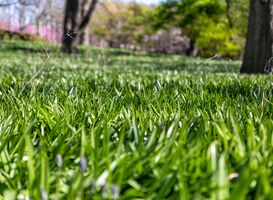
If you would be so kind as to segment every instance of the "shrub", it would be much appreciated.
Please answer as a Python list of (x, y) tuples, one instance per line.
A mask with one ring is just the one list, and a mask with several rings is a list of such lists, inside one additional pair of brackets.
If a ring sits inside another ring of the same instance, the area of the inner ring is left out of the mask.
[(227, 29), (226, 25), (225, 23), (211, 24), (213, 23), (209, 24), (207, 28), (203, 29), (200, 34), (196, 41), (199, 50), (199, 54), (200, 56), (209, 57), (215, 55), (213, 54), (218, 54), (222, 56), (223, 57), (238, 57), (242, 51), (242, 46), (238, 45), (238, 43), (233, 39), (234, 31), (231, 29)]
[(0, 30), (0, 40), (8, 40), (12, 39), (16, 40), (33, 41), (43, 41), (45, 40), (35, 35), (31, 35), (29, 34), (16, 32), (5, 30)]

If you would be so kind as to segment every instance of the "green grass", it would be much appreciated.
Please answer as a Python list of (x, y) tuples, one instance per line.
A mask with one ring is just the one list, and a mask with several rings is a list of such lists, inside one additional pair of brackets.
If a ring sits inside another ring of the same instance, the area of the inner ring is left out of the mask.
[[(209, 61), (178, 56), (150, 55), (112, 49), (90, 49), (82, 48), (82, 53), (72, 56), (63, 55), (57, 52), (58, 47), (35, 43), (5, 42), (0, 47), (0, 199), (83, 199), (228, 199), (273, 199), (273, 191), (271, 187), (273, 183), (273, 78), (269, 76), (243, 76), (238, 74), (240, 62), (228, 61)], [(32, 81), (25, 85), (42, 67), (43, 69)], [(51, 58), (47, 61), (46, 46)]]

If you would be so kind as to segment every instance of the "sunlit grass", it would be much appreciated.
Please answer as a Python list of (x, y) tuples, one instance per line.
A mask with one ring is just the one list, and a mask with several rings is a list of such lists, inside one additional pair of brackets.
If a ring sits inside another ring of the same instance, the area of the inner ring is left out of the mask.
[[(49, 47), (50, 58), (42, 72), (22, 91), (25, 85), (41, 68), (47, 56), (44, 45), (20, 43), (5, 43), (1, 45), (0, 64), (0, 199), (26, 199), (30, 196), (34, 199), (182, 199), (273, 199), (271, 187), (273, 180), (272, 166), (273, 162), (273, 97), (272, 76), (242, 76), (238, 74), (240, 62), (196, 60), (178, 56), (149, 55), (116, 50), (86, 49), (80, 54), (73, 56), (66, 56), (57, 52), (57, 47)], [(33, 46), (38, 49), (32, 51)]]

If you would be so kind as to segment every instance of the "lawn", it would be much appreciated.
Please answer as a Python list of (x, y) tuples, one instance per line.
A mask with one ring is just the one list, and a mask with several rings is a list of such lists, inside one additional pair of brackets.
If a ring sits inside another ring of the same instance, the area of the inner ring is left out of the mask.
[(79, 53), (72, 56), (64, 55), (58, 52), (58, 47), (39, 43), (13, 42), (0, 43), (0, 199), (72, 199), (216, 199), (273, 199), (273, 111), (273, 77), (264, 75), (248, 76), (239, 74), (240, 62), (236, 61), (193, 59), (180, 56), (152, 55), (116, 49), (81, 48)]

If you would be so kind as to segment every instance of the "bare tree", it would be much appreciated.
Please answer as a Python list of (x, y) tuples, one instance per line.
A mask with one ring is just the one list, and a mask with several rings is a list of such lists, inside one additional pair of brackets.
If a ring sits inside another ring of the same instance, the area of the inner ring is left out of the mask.
[[(67, 53), (71, 53), (75, 52), (76, 45), (79, 40), (80, 34), (86, 28), (99, 0), (66, 0), (65, 14), (64, 21), (64, 26), (63, 28), (64, 36), (62, 48), (62, 51)], [(87, 8), (85, 12), (81, 13), (82, 9), (83, 11), (82, 6), (83, 6)]]
[(0, 7), (8, 7), (13, 5), (19, 2), (14, 0), (12, 1), (7, 0), (7, 1), (2, 2), (0, 3)]
[(243, 63), (241, 70), (242, 73), (264, 73), (266, 65), (270, 61), (273, 56), (273, 0), (250, 0), (250, 14), (249, 18), (248, 31), (246, 43), (245, 52)]
[(19, 3), (23, 5), (28, 6), (33, 5), (35, 1), (39, 1), (37, 0), (7, 0), (5, 1), (0, 3), (0, 7), (8, 7)]
[[(41, 0), (7, 0), (5, 1), (0, 3), (0, 7), (7, 7), (12, 9), (16, 9), (18, 12), (18, 19), (19, 29), (20, 31), (24, 31), (25, 28), (32, 23), (32, 16), (33, 15), (29, 14), (34, 12), (29, 12), (31, 7), (35, 6), (40, 5)], [(27, 23), (26, 22), (26, 17), (27, 15), (29, 19)], [(17, 16), (12, 13), (12, 14), (12, 17)], [(37, 9), (34, 9), (34, 11), (35, 13)]]
[(26, 26), (25, 23), (25, 18), (26, 6), (28, 5), (25, 5), (25, 1), (20, 1), (22, 0), (18, 1), (19, 13), (18, 20), (19, 18), (19, 28), (20, 32), (24, 30)]

